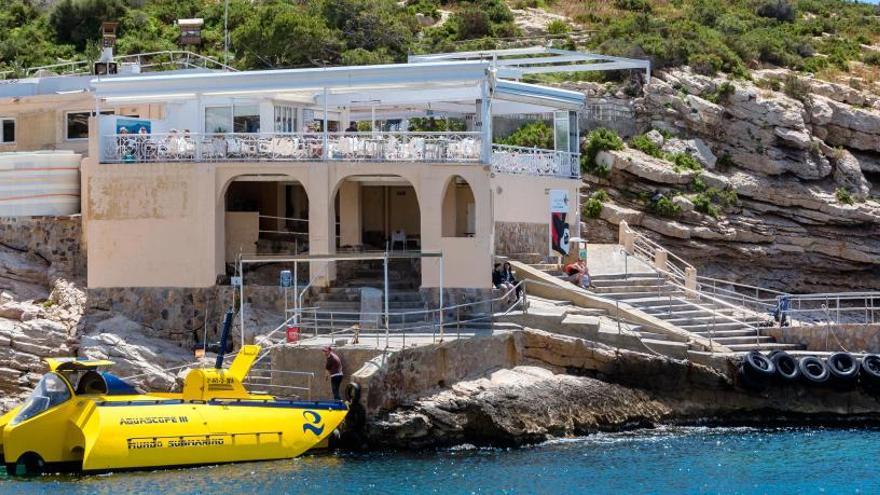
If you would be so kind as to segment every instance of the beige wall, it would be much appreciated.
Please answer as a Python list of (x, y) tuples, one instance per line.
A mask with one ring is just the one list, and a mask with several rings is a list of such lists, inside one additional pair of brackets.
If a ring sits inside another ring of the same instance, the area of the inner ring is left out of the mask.
[(226, 263), (233, 263), (239, 253), (252, 253), (256, 251), (256, 246), (259, 236), (259, 220), (257, 212), (226, 212), (225, 217), (225, 259)]
[(550, 214), (549, 209), (549, 190), (554, 189), (565, 189), (569, 191), (570, 207), (568, 215), (569, 222), (572, 226), (576, 226), (575, 217), (578, 211), (580, 180), (529, 176), (496, 174), (491, 181), (492, 190), (496, 222), (549, 223)]
[[(75, 93), (63, 95), (46, 95), (0, 100), (0, 117), (6, 118), (10, 117), (16, 119), (16, 142), (12, 144), (0, 144), (0, 152), (50, 150), (69, 150), (85, 154), (89, 147), (88, 139), (66, 140), (66, 113), (79, 111), (90, 112), (95, 111), (95, 101), (93, 93)], [(136, 115), (142, 118), (162, 118), (163, 110), (161, 105), (148, 105), (143, 105), (101, 108), (104, 110), (112, 110), (121, 115)]]
[[(513, 221), (548, 221), (546, 188), (569, 187), (574, 198), (577, 190), (576, 182), (530, 177), (491, 177), (487, 166), (475, 165), (361, 163), (202, 163), (98, 165), (88, 158), (83, 165), (84, 203), (83, 213), (89, 258), (88, 279), (89, 287), (115, 287), (158, 286), (201, 287), (214, 285), (217, 275), (225, 272), (227, 218), (224, 197), (231, 182), (243, 176), (258, 176), (268, 182), (299, 181), (308, 195), (309, 245), (311, 254), (335, 254), (336, 194), (340, 187), (349, 196), (346, 179), (355, 176), (398, 176), (413, 185), (404, 196), (390, 195), (399, 199), (391, 213), (392, 222), (415, 222), (417, 210), (419, 222), (405, 227), (420, 231), (423, 252), (444, 252), (443, 286), (454, 288), (489, 288), (495, 220), (500, 217)], [(455, 174), (465, 178), (474, 194), (476, 237), (442, 237), (444, 195)], [(422, 287), (437, 287), (441, 281), (439, 260), (424, 260), (422, 272)], [(334, 278), (333, 264), (312, 261), (312, 274), (326, 274), (328, 279)], [(340, 199), (340, 216), (356, 215), (353, 205)], [(361, 187), (362, 202), (367, 202), (366, 187)], [(318, 280), (318, 286), (330, 282)]]

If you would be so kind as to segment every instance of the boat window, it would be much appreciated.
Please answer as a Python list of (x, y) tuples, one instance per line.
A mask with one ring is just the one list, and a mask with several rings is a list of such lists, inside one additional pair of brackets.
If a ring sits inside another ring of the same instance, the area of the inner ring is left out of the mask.
[(11, 423), (14, 425), (22, 422), (36, 415), (68, 400), (71, 396), (70, 391), (64, 379), (55, 373), (47, 373), (38, 383), (34, 390)]

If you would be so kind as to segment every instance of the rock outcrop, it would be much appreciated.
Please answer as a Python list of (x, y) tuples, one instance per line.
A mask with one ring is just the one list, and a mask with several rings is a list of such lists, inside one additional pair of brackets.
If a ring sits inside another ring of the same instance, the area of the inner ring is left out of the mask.
[[(608, 178), (585, 176), (589, 191), (604, 187), (611, 197), (597, 220), (587, 220), (587, 237), (601, 243), (615, 237), (616, 226), (622, 219), (654, 237), (681, 256), (695, 263), (704, 274), (792, 291), (864, 290), (880, 288), (880, 199), (880, 145), (880, 97), (844, 86), (801, 76), (782, 70), (755, 71), (752, 82), (699, 75), (684, 68), (661, 72), (644, 88), (644, 95), (631, 99), (638, 130), (667, 154), (689, 153), (702, 165), (703, 171), (680, 169), (666, 159), (653, 157), (632, 148), (600, 154), (599, 160), (610, 167)], [(706, 188), (737, 192), (734, 204), (719, 206), (714, 212), (690, 207)], [(678, 212), (652, 210), (649, 198), (659, 193), (673, 200)], [(601, 93), (604, 87), (592, 85), (590, 92)]]

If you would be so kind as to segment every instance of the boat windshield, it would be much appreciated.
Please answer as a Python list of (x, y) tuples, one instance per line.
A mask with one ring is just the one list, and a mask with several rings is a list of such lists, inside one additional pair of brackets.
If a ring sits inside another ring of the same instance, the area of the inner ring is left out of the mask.
[(66, 401), (71, 397), (70, 391), (64, 380), (58, 374), (49, 372), (39, 382), (19, 412), (11, 422), (12, 425), (20, 423), (40, 413)]

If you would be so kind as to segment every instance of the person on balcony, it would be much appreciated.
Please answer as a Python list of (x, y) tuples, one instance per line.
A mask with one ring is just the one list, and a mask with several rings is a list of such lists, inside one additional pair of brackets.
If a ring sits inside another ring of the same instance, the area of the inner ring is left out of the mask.
[(345, 131), (347, 133), (354, 133), (358, 132), (358, 129), (357, 124), (355, 121), (351, 121), (348, 127)]

